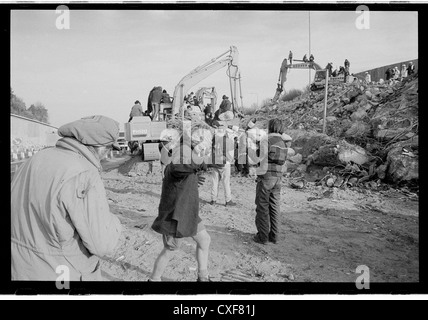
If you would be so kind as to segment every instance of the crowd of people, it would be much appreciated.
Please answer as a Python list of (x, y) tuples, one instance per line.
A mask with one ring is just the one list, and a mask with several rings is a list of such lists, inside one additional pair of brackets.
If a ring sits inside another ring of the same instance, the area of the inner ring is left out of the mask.
[(415, 67), (412, 61), (406, 66), (406, 64), (402, 64), (401, 69), (401, 71), (397, 66), (388, 68), (385, 72), (385, 80), (389, 83), (394, 83), (398, 81), (401, 81), (407, 77), (413, 75), (415, 72)]
[[(101, 177), (101, 161), (109, 150), (118, 149), (119, 123), (105, 116), (92, 116), (63, 125), (57, 130), (61, 138), (54, 147), (40, 151), (20, 167), (13, 178), (11, 188), (12, 280), (57, 280), (59, 268), (69, 268), (70, 281), (102, 280), (100, 269), (100, 258), (113, 253), (123, 229), (117, 217), (110, 212), (105, 190)], [(211, 205), (219, 205), (217, 199), (220, 181), (225, 189), (225, 206), (237, 206), (230, 189), (231, 166), (239, 159), (237, 169), (247, 175), (250, 164), (255, 167), (257, 173), (255, 226), (257, 230), (253, 240), (259, 244), (276, 243), (280, 240), (278, 218), (280, 213), (281, 191), (281, 178), (289, 144), (284, 131), (285, 127), (280, 119), (271, 119), (268, 124), (268, 132), (255, 129), (253, 120), (246, 129), (246, 135), (234, 136), (238, 128), (219, 127), (211, 143), (192, 137), (188, 140), (182, 134), (172, 145), (162, 144), (171, 156), (178, 153), (181, 161), (163, 165), (162, 190), (157, 216), (151, 228), (162, 235), (163, 248), (155, 261), (149, 281), (159, 281), (175, 251), (179, 249), (182, 238), (191, 237), (196, 243), (196, 259), (198, 263), (197, 281), (210, 281), (208, 269), (209, 248), (211, 239), (199, 215), (199, 195), (198, 186), (203, 184), (207, 176), (211, 184)], [(202, 163), (194, 160), (193, 155), (190, 162), (182, 161), (185, 153), (181, 151), (187, 141), (191, 142), (191, 150), (206, 158)], [(247, 139), (251, 131), (266, 133), (265, 140), (252, 141), (256, 147), (250, 144), (238, 145), (239, 139)], [(140, 111), (141, 104), (136, 101), (135, 109)], [(266, 141), (265, 150), (261, 144)]]
[(140, 101), (138, 100), (135, 101), (130, 113), (128, 122), (132, 121), (133, 117), (144, 116), (149, 116), (152, 121), (162, 121), (163, 119), (160, 111), (160, 107), (162, 103), (169, 104), (173, 101), (167, 91), (160, 86), (155, 86), (149, 93), (148, 99), (146, 107), (142, 106)]

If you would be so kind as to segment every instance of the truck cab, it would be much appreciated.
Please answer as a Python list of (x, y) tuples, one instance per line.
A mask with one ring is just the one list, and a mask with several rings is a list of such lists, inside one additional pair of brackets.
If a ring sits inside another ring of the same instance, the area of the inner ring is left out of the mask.
[(135, 117), (129, 122), (124, 124), (125, 134), (126, 140), (131, 141), (137, 141), (142, 152), (142, 161), (151, 161), (160, 159), (160, 155), (158, 147), (162, 131), (166, 129), (166, 121), (151, 121), (151, 118), (147, 116), (141, 116), (139, 117)]

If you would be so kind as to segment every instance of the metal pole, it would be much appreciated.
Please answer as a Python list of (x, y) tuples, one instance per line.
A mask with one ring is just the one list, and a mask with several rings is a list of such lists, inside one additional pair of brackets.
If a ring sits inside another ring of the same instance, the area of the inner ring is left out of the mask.
[[(309, 39), (309, 58), (311, 54), (311, 32), (310, 17), (310, 10), (309, 12)], [(311, 70), (309, 67), (309, 86), (311, 83)]]
[(181, 106), (181, 113), (182, 121), (184, 121), (184, 86), (182, 83), (180, 90), (180, 103), (183, 102)]
[[(233, 114), (235, 114), (235, 106), (236, 108), (235, 104), (233, 91), (232, 86), (232, 79), (229, 73), (229, 81), (230, 86), (231, 98)], [(229, 67), (229, 71), (230, 73), (230, 67), (231, 63), (229, 63), (228, 69)]]
[(239, 87), (241, 102), (241, 110), (243, 107), (243, 97), (242, 93), (241, 80), (241, 75), (239, 71), (239, 79), (238, 77), (239, 81)]
[(328, 80), (329, 76), (328, 73), (328, 69), (326, 69), (325, 72), (325, 92), (324, 111), (323, 128), (323, 134), (327, 133), (326, 132), (326, 126), (327, 108), (328, 90)]

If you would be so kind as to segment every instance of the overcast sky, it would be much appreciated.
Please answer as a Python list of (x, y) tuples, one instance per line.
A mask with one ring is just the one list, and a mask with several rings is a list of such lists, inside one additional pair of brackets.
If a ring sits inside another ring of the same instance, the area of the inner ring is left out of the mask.
[[(26, 102), (28, 108), (34, 102), (42, 102), (48, 110), (51, 124), (58, 126), (88, 115), (101, 114), (114, 118), (122, 124), (127, 121), (133, 102), (137, 99), (146, 104), (149, 91), (155, 86), (161, 86), (172, 94), (177, 83), (191, 70), (226, 51), (233, 45), (238, 47), (244, 105), (249, 105), (274, 96), (281, 63), (291, 49), (296, 59), (309, 52), (309, 11), (136, 11), (114, 10), (103, 11), (91, 10), (70, 12), (70, 30), (56, 29), (56, 21), (59, 15), (53, 10), (20, 10), (11, 12), (11, 85), (14, 92)], [(330, 61), (338, 68), (347, 57), (351, 65), (351, 72), (355, 73), (380, 66), (418, 58), (418, 12), (370, 12), (370, 29), (357, 29), (355, 22), (358, 15), (355, 11), (310, 11), (311, 50), (317, 63), (323, 67)], [(215, 86), (218, 95), (229, 94), (229, 82), (225, 67), (190, 89), (195, 92), (200, 86)], [(309, 83), (309, 72), (305, 70), (293, 70), (288, 76), (285, 90), (302, 88)]]

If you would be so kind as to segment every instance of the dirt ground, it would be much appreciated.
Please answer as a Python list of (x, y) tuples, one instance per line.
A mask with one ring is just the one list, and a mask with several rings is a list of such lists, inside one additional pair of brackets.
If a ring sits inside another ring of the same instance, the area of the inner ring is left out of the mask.
[[(410, 198), (398, 190), (376, 191), (357, 189), (332, 189), (308, 183), (305, 189), (290, 189), (288, 179), (284, 177), (281, 198), (280, 239), (277, 244), (260, 245), (251, 240), (256, 231), (255, 224), (255, 192), (256, 184), (254, 179), (232, 176), (231, 183), (233, 200), (237, 202), (237, 207), (225, 207), (222, 186), (216, 205), (210, 205), (210, 183), (208, 178), (200, 190), (200, 214), (212, 239), (210, 248), (209, 271), (214, 281), (293, 282), (354, 282), (360, 274), (356, 274), (356, 268), (362, 264), (370, 268), (370, 282), (419, 282), (419, 236), (418, 199)], [(102, 174), (111, 211), (120, 218), (124, 228), (115, 253), (101, 262), (105, 279), (115, 281), (147, 281), (155, 260), (163, 245), (161, 235), (154, 232), (150, 227), (157, 214), (161, 191), (161, 176), (159, 162), (153, 162), (153, 173), (148, 173), (150, 165), (128, 155), (103, 161), (104, 170)], [(195, 281), (197, 266), (194, 255), (196, 243), (190, 238), (184, 240), (180, 249), (171, 261), (165, 272), (163, 281)]]

